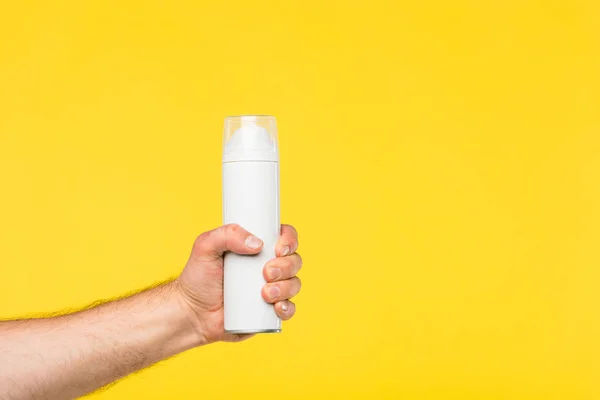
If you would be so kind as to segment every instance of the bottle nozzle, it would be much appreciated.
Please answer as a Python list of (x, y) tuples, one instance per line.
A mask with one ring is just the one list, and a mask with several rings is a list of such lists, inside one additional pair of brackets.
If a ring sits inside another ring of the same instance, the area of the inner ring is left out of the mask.
[(275, 117), (258, 115), (245, 115), (243, 116), (226, 117), (225, 123), (223, 149), (223, 162), (242, 161), (278, 161), (277, 138), (277, 130)]

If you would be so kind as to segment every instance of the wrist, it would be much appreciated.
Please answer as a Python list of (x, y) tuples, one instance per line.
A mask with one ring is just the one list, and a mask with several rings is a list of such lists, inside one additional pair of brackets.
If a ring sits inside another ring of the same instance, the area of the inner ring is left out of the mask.
[(177, 311), (179, 318), (179, 323), (193, 339), (193, 347), (201, 346), (210, 343), (208, 339), (203, 325), (202, 320), (194, 308), (190, 303), (181, 287), (179, 280), (176, 279), (166, 285), (170, 286), (170, 292), (174, 302), (177, 304)]

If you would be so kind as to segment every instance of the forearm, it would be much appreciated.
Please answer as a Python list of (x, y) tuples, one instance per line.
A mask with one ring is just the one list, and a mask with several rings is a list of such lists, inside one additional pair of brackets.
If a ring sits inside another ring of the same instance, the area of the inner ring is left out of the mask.
[(68, 399), (83, 395), (144, 367), (201, 344), (201, 337), (189, 321), (187, 306), (177, 294), (175, 281), (121, 300), (111, 302), (95, 308), (60, 317), (0, 322), (0, 399)]

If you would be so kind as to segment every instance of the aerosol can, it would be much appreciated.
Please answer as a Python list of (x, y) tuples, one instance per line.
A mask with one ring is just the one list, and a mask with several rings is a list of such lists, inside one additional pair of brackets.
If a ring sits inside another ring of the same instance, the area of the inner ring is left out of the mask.
[(275, 257), (275, 246), (280, 234), (279, 186), (279, 161), (276, 120), (274, 116), (258, 115), (226, 117), (224, 128), (223, 155), (223, 224), (236, 223), (261, 239), (265, 244), (258, 255), (240, 255), (227, 252), (224, 259), (224, 326), (226, 331), (232, 333), (261, 333), (281, 331), (281, 320), (276, 314), (273, 306), (262, 299), (261, 290), (265, 283), (262, 270), (266, 262)]

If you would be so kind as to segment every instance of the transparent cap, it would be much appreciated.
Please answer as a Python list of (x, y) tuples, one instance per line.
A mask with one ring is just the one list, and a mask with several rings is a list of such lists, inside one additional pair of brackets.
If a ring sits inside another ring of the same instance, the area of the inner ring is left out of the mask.
[(225, 119), (224, 129), (223, 152), (223, 162), (244, 161), (278, 161), (277, 130), (276, 121), (275, 117), (266, 115), (246, 115), (242, 116), (230, 116)]

